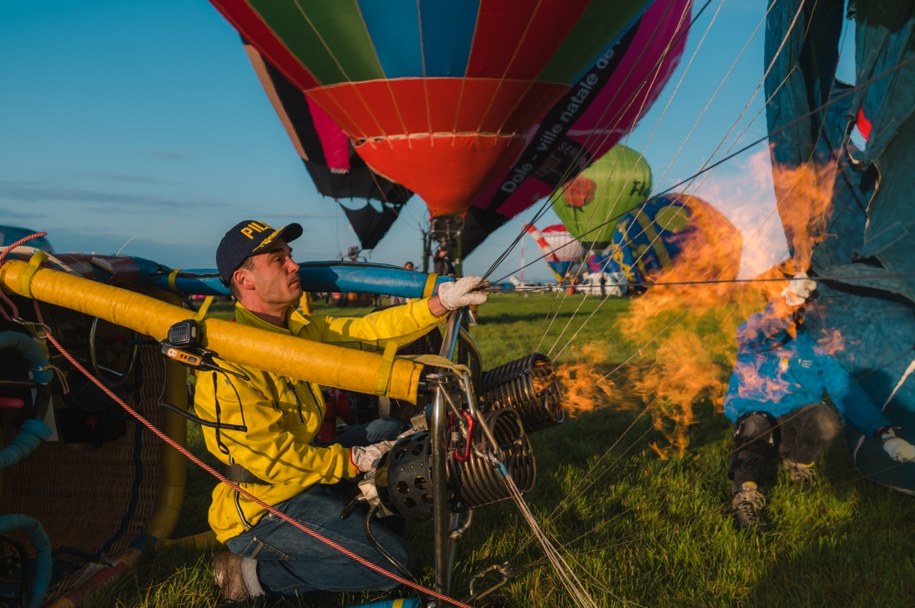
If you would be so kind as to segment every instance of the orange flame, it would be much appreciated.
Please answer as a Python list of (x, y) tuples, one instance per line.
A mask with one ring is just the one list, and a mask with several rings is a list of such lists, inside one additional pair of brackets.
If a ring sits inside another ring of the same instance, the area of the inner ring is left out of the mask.
[(573, 416), (579, 413), (593, 410), (619, 400), (619, 392), (614, 383), (601, 375), (596, 369), (606, 362), (606, 356), (600, 345), (590, 344), (572, 349), (574, 362), (560, 363), (555, 365), (554, 372), (562, 386), (565, 399), (563, 407), (569, 415)]
[[(558, 367), (576, 411), (586, 411), (605, 404), (617, 408), (648, 407), (654, 427), (666, 442), (654, 441), (648, 446), (662, 458), (684, 455), (689, 446), (689, 427), (698, 421), (694, 406), (705, 401), (712, 404), (716, 412), (722, 412), (727, 381), (736, 360), (737, 329), (751, 314), (763, 310), (768, 302), (775, 302), (774, 315), (790, 315), (792, 311), (779, 295), (793, 274), (809, 269), (813, 246), (827, 236), (825, 230), (830, 210), (834, 167), (816, 167), (812, 163), (796, 169), (777, 168), (772, 172), (779, 201), (778, 209), (794, 258), (760, 274), (753, 283), (735, 283), (743, 249), (742, 235), (718, 211), (708, 205), (690, 205), (690, 230), (682, 230), (681, 253), (672, 266), (652, 277), (653, 287), (631, 302), (629, 312), (616, 328), (623, 336), (640, 347), (641, 362), (628, 366), (620, 386), (633, 387), (639, 399), (626, 399), (619, 387), (591, 372), (606, 355), (603, 351), (583, 350), (575, 354), (576, 363)], [(745, 391), (761, 391), (771, 396), (788, 389), (783, 383), (744, 377)], [(834, 332), (818, 341), (830, 353), (842, 348), (841, 336)]]
[(773, 287), (760, 288), (753, 284), (733, 283), (739, 270), (743, 236), (713, 207), (705, 205), (690, 205), (690, 231), (684, 231), (683, 252), (672, 266), (653, 278), (655, 286), (631, 304), (629, 317), (618, 327), (623, 334), (637, 344), (646, 344), (654, 351), (651, 370), (630, 379), (650, 408), (654, 426), (662, 435), (667, 444), (653, 443), (649, 446), (663, 459), (671, 455), (683, 456), (689, 444), (688, 428), (696, 422), (695, 406), (704, 401), (711, 403), (716, 411), (721, 412), (728, 377), (735, 360), (737, 328), (748, 315), (764, 307), (768, 290), (776, 291)]
[(813, 247), (827, 236), (825, 230), (827, 222), (831, 214), (836, 164), (816, 165), (813, 161), (797, 167), (773, 165), (773, 177), (778, 211), (785, 229), (786, 238), (793, 251), (793, 263), (797, 271), (809, 269)]

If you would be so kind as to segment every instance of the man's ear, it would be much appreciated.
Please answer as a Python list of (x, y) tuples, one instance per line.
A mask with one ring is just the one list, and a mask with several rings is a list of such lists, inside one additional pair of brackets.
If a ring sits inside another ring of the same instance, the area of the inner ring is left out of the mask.
[(233, 272), (233, 280), (238, 289), (243, 290), (250, 290), (254, 288), (252, 278), (250, 272), (246, 269), (240, 267)]

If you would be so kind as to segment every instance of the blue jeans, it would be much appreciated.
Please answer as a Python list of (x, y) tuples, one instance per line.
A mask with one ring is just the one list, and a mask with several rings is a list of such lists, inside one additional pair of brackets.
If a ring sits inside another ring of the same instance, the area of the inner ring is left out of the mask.
[[(290, 595), (312, 591), (355, 592), (392, 589), (398, 585), (397, 581), (364, 566), (336, 549), (290, 525), (272, 513), (268, 513), (252, 528), (227, 541), (226, 546), (234, 553), (257, 560), (258, 580), (269, 594)], [(274, 507), (279, 511), (313, 531), (390, 572), (400, 574), (366, 537), (364, 529), (366, 511), (364, 507), (357, 508), (347, 519), (341, 519), (340, 514), (348, 501), (341, 489), (334, 486), (317, 485)], [(339, 437), (344, 445), (355, 445), (393, 439), (400, 431), (401, 426), (398, 420), (381, 419), (350, 428)], [(407, 545), (402, 537), (377, 521), (373, 521), (372, 532), (377, 542), (401, 564), (407, 564), (409, 555)]]

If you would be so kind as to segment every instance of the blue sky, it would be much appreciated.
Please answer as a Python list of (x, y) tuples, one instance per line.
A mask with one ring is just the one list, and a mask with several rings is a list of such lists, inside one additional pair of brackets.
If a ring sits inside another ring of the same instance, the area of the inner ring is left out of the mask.
[[(335, 259), (358, 240), (333, 202), (318, 195), (254, 74), (232, 27), (206, 0), (5, 0), (0, 11), (0, 67), (4, 86), (0, 101), (0, 223), (44, 230), (57, 251), (135, 254), (175, 268), (214, 267), (213, 251), (225, 230), (241, 219), (252, 217), (277, 225), (296, 220), (306, 225), (306, 236), (294, 244), (299, 261)], [(643, 153), (652, 168), (656, 193), (699, 171), (706, 160), (766, 135), (761, 99), (763, 27), (754, 34), (767, 4), (762, 0), (718, 0), (709, 4), (694, 25), (680, 67), (655, 105), (624, 143)], [(746, 234), (759, 231), (744, 258), (778, 255), (780, 231), (773, 217), (764, 143), (715, 170), (708, 179), (679, 190), (697, 193), (727, 214)], [(421, 258), (421, 226), (427, 217), (424, 203), (415, 196), (388, 237), (368, 257), (373, 261), (397, 264)], [(512, 242), (533, 209), (497, 231), (465, 261), (465, 273), (481, 273)], [(523, 251), (517, 246), (496, 273), (495, 279), (518, 271)], [(550, 275), (541, 261), (524, 270), (526, 280), (544, 279)], [(536, 257), (534, 242), (526, 237), (523, 255), (528, 262)], [(541, 227), (557, 222), (552, 212), (537, 223)]]

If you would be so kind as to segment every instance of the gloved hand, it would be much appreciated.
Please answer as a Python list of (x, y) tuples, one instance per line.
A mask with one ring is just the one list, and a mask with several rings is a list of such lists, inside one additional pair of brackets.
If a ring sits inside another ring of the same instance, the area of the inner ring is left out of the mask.
[(374, 470), (380, 458), (392, 448), (395, 442), (392, 440), (388, 440), (364, 446), (355, 446), (350, 449), (350, 459), (360, 472), (368, 472)]
[(802, 272), (795, 275), (789, 282), (788, 286), (780, 292), (780, 295), (785, 298), (786, 302), (792, 306), (800, 306), (808, 299), (817, 286), (815, 281), (808, 278), (806, 272)]
[(902, 463), (915, 461), (915, 446), (904, 439), (897, 437), (892, 437), (883, 441), (883, 449), (894, 461)]
[(487, 299), (491, 289), (488, 282), (479, 276), (465, 276), (454, 282), (441, 283), (438, 287), (437, 294), (439, 301), (445, 309), (452, 311), (465, 306), (483, 304)]

